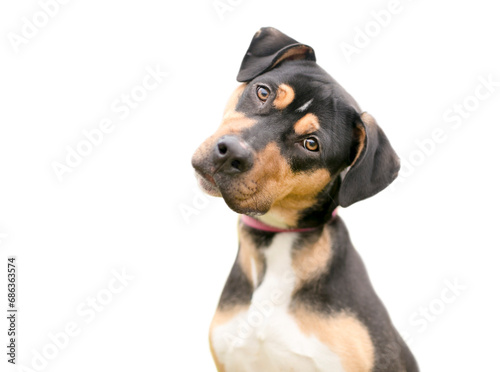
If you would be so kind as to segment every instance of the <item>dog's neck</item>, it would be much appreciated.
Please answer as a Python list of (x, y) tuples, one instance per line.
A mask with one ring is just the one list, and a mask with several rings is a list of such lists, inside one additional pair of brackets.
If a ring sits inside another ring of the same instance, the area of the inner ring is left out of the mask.
[[(268, 218), (264, 218), (270, 215), (265, 215), (261, 217), (256, 218), (245, 215), (241, 215), (241, 222), (247, 226), (254, 229), (263, 231), (268, 232), (278, 233), (287, 232), (309, 232), (317, 229), (323, 226), (325, 224), (321, 224), (315, 227), (302, 227), (304, 228), (293, 227), (291, 228), (282, 221), (278, 219)], [(337, 214), (337, 209), (335, 209), (332, 214), (330, 220), (335, 218)]]
[[(276, 213), (272, 212), (269, 212), (264, 215), (256, 217), (253, 217), (245, 216), (241, 218), (247, 217), (249, 221), (254, 220), (259, 222), (264, 225), (271, 227), (277, 230), (285, 230), (290, 229), (290, 226), (285, 222), (284, 218), (283, 218)], [(250, 224), (243, 221), (248, 225), (250, 225)], [(260, 230), (264, 230), (261, 227)]]

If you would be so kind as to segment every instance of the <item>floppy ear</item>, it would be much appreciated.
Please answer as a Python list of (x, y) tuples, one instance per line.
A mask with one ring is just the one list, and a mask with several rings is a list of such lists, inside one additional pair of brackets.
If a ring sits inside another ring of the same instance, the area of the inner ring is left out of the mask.
[(346, 207), (354, 203), (367, 198), (376, 194), (388, 186), (397, 176), (400, 166), (400, 161), (384, 133), (370, 114), (364, 112), (361, 116), (354, 130), (357, 141), (354, 160), (343, 177), (338, 194), (338, 202), (342, 207)]
[(300, 43), (272, 27), (263, 27), (254, 36), (243, 60), (237, 77), (237, 81), (242, 82), (246, 82), (271, 69), (281, 62), (288, 59), (302, 59), (316, 61), (314, 51), (311, 47)]

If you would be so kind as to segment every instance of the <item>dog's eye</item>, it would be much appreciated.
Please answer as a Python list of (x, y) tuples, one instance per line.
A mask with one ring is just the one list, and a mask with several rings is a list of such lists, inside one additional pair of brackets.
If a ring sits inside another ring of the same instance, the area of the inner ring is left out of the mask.
[(267, 100), (270, 94), (270, 92), (268, 88), (262, 86), (258, 86), (256, 92), (259, 99), (264, 102)]
[(308, 137), (310, 138), (305, 139), (303, 143), (304, 148), (305, 148), (310, 151), (314, 151), (314, 152), (319, 150), (319, 144), (316, 138), (312, 137)]

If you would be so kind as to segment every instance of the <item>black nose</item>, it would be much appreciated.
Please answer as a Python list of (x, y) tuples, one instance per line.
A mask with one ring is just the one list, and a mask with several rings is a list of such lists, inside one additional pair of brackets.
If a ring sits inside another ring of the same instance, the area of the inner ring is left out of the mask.
[(218, 140), (215, 146), (213, 156), (213, 160), (216, 172), (222, 172), (228, 174), (235, 174), (244, 172), (250, 169), (253, 164), (253, 155), (249, 148), (241, 141), (237, 137), (231, 136), (225, 136)]

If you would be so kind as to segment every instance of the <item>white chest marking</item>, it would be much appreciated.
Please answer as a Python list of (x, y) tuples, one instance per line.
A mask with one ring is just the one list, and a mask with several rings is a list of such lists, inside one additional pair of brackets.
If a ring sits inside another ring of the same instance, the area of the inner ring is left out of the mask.
[(297, 234), (293, 233), (276, 234), (271, 245), (263, 251), (266, 259), (266, 268), (262, 283), (254, 292), (249, 308), (239, 313), (229, 321), (213, 328), (211, 336), (213, 348), (219, 360), (224, 365), (226, 372), (274, 372), (278, 371), (317, 372), (344, 372), (338, 355), (334, 353), (314, 336), (307, 336), (301, 332), (293, 317), (289, 313), (290, 300), (296, 283), (296, 279), (292, 265), (291, 249)]

